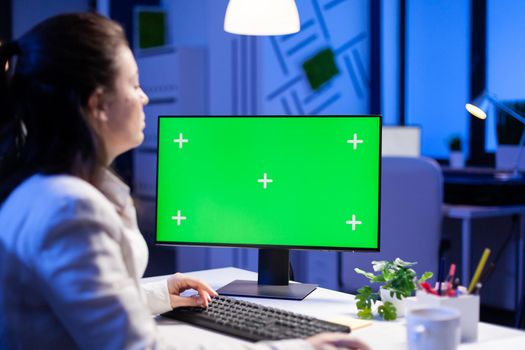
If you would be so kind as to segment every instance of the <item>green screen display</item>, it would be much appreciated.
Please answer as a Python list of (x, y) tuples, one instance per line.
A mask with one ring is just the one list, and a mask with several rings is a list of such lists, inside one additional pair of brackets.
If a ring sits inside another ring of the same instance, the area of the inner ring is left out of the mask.
[(301, 248), (324, 249), (366, 249), (377, 250), (379, 246), (379, 221), (380, 139), (381, 121), (379, 116), (259, 117), (159, 117), (158, 139), (157, 216), (157, 242), (179, 244)]

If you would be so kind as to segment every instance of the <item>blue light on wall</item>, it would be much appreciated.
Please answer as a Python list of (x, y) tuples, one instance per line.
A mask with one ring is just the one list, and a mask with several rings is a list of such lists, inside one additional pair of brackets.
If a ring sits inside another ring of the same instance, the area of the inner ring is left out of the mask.
[[(525, 23), (522, 18), (525, 11), (525, 3), (521, 1), (503, 0), (487, 0), (487, 89), (503, 101), (525, 101), (525, 45), (523, 45), (523, 38), (525, 34)], [(487, 141), (486, 146), (487, 151), (494, 151), (497, 143), (495, 132), (496, 132), (495, 119), (488, 117), (486, 126)]]
[(439, 158), (447, 158), (449, 153), (447, 139), (454, 134), (460, 134), (466, 146), (468, 142), (468, 116), (464, 108), (465, 103), (469, 100), (470, 18), (470, 0), (453, 0), (448, 1), (407, 1), (407, 45), (406, 80), (407, 84), (406, 99), (406, 116), (407, 124), (422, 125), (422, 154)]
[[(301, 31), (297, 34), (285, 36), (265, 38), (262, 43), (262, 88), (263, 98), (261, 114), (304, 114), (308, 115), (329, 114), (360, 114), (368, 112), (370, 76), (369, 59), (369, 1), (365, 0), (354, 1), (346, 0), (298, 0), (297, 4), (301, 15)], [(336, 64), (340, 72), (318, 90), (312, 89), (302, 67), (303, 63), (328, 47), (333, 51)]]

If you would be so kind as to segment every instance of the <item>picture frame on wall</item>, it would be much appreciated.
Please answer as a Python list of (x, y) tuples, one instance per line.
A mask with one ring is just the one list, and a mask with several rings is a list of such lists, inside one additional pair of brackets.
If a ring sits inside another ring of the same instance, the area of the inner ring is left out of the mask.
[(145, 50), (165, 47), (168, 43), (167, 17), (168, 17), (166, 9), (156, 6), (135, 6), (133, 12), (134, 16), (133, 45), (134, 50)]

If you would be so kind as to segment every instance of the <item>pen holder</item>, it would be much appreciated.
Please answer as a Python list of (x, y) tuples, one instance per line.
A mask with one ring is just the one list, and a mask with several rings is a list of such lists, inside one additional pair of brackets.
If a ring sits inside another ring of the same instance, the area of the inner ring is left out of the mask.
[(460, 314), (460, 324), (461, 342), (473, 342), (477, 341), (478, 335), (478, 329), (480, 306), (480, 300), (479, 295), (467, 294), (456, 297), (438, 296), (434, 295), (418, 290), (416, 293), (416, 297), (411, 303), (407, 303), (407, 313), (410, 313), (410, 310), (431, 307), (447, 307), (457, 309)]

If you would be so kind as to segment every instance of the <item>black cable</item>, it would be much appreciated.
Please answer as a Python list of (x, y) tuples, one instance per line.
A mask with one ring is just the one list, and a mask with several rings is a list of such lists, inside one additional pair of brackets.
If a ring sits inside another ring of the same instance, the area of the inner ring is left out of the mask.
[[(514, 232), (518, 232), (517, 233), (518, 242), (520, 233), (517, 228), (517, 224), (519, 215), (515, 214), (510, 217), (512, 217), (512, 225), (509, 233), (506, 239), (497, 252), (494, 259), (490, 262), (486, 269), (482, 273), (479, 280), (482, 285), (485, 285), (487, 281), (490, 277), (501, 257), (504, 251), (507, 247), (514, 236)], [(522, 299), (520, 305), (516, 305), (515, 318), (514, 322), (516, 328), (520, 328), (524, 318), (525, 310), (525, 301), (522, 295)]]
[(512, 225), (509, 233), (506, 239), (502, 245), (498, 250), (495, 255), (494, 259), (490, 262), (487, 268), (483, 272), (480, 277), (480, 281), (483, 286), (491, 275), (496, 265), (500, 259), (504, 251), (508, 245), (514, 235), (514, 232), (518, 230), (516, 226), (518, 215), (515, 214), (511, 216), (512, 218)]

